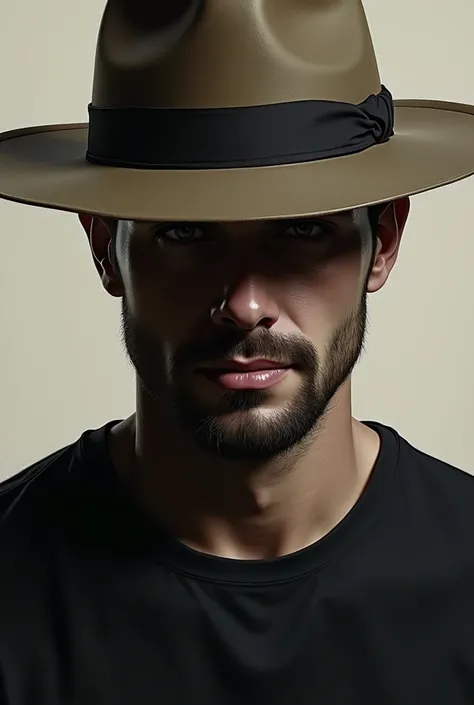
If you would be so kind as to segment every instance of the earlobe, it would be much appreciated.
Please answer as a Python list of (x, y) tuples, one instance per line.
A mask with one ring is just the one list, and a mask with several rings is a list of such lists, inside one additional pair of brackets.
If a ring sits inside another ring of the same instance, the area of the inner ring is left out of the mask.
[(374, 293), (380, 290), (383, 286), (388, 278), (390, 271), (387, 265), (386, 258), (380, 254), (376, 256), (376, 257), (367, 282), (367, 293)]

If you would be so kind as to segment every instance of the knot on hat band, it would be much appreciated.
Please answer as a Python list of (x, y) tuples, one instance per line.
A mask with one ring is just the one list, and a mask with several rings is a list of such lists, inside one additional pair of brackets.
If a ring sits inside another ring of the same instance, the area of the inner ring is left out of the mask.
[(92, 163), (127, 168), (160, 169), (214, 169), (268, 166), (306, 162), (350, 155), (387, 141), (394, 133), (394, 109), (392, 95), (383, 85), (381, 92), (370, 96), (359, 105), (336, 101), (308, 100), (257, 106), (221, 108), (145, 108), (141, 107), (101, 108), (89, 105), (89, 126), (87, 160)]

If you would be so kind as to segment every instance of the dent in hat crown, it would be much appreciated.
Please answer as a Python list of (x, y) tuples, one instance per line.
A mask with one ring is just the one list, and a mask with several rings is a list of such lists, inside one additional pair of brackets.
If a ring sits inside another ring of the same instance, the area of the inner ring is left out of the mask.
[(371, 36), (361, 0), (154, 0), (109, 0), (104, 11), (98, 37), (95, 65), (92, 104), (97, 107), (217, 108), (271, 104), (305, 100), (333, 100), (357, 104), (381, 90), (380, 78)]

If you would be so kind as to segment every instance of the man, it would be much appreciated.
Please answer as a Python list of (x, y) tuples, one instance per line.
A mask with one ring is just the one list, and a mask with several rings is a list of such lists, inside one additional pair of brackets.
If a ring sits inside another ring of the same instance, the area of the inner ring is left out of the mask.
[(363, 349), (368, 295), (383, 288), (395, 263), (409, 211), (409, 195), (474, 174), (474, 107), (419, 101), (396, 103), (380, 81), (366, 20), (359, 0), (237, 2), (177, 0), (155, 4), (109, 0), (100, 29), (89, 125), (34, 128), (3, 135), (0, 142), (0, 195), (10, 199), (79, 213), (105, 292), (122, 300), (124, 343), (137, 374), (137, 409), (129, 418), (83, 434), (79, 440), (6, 481), (0, 488), (0, 703), (10, 705), (289, 704), (471, 705), (474, 701), (474, 478), (414, 449), (392, 429), (352, 418), (350, 375)]

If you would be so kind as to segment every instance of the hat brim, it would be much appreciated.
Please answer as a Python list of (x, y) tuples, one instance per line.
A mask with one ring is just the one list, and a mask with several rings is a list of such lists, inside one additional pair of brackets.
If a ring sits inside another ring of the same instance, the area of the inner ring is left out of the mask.
[(239, 221), (312, 216), (375, 204), (426, 191), (460, 180), (474, 174), (474, 106), (434, 101), (395, 101), (395, 134), (390, 141), (352, 156), (280, 166), (210, 170), (153, 170), (127, 169), (93, 165), (86, 161), (87, 124), (45, 126), (13, 131), (0, 135), (0, 196), (11, 201), (60, 210), (128, 220), (163, 221)]

